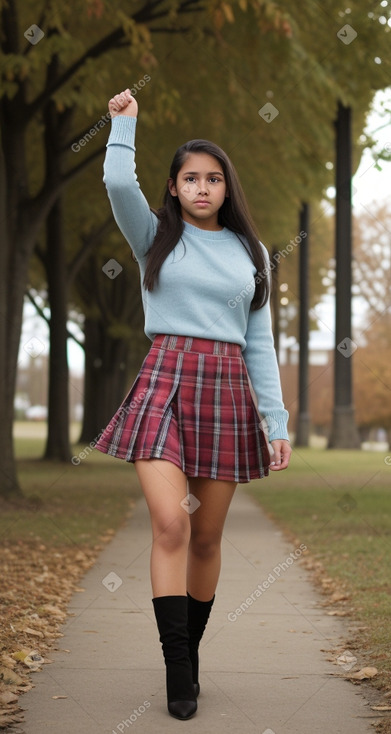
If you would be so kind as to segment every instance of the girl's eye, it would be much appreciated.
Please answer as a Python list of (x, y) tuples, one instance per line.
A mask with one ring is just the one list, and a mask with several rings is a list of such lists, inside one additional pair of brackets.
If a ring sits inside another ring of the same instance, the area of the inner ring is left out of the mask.
[(216, 183), (220, 182), (220, 179), (219, 179), (215, 177), (211, 177), (210, 180), (212, 183)]
[(185, 178), (186, 182), (192, 183), (195, 182), (195, 178), (193, 176), (189, 176)]

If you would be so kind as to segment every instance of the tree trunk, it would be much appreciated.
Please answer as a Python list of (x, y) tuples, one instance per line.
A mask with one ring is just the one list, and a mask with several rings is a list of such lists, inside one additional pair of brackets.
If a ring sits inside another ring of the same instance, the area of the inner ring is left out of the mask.
[[(0, 496), (9, 498), (21, 495), (21, 490), (18, 483), (14, 453), (13, 430), (14, 400), (17, 351), (14, 346), (10, 354), (9, 336), (11, 309), (15, 319), (18, 307), (17, 293), (9, 293), (9, 278), (11, 274), (8, 258), (8, 254), (11, 250), (10, 243), (10, 236), (6, 206), (6, 183), (7, 179), (2, 145), (0, 151), (0, 237), (1, 241), (0, 254), (0, 309), (0, 409), (1, 416), (0, 427), (1, 462), (0, 473)], [(12, 294), (13, 303), (9, 300)]]
[(79, 442), (87, 444), (96, 440), (121, 404), (131, 384), (127, 377), (128, 373), (130, 344), (128, 340), (112, 338), (107, 331), (107, 326), (100, 321), (86, 317), (84, 329), (85, 337), (85, 365), (84, 406), (82, 430)]
[(310, 419), (308, 405), (309, 395), (309, 387), (308, 383), (309, 371), (309, 207), (307, 203), (303, 203), (300, 213), (299, 228), (299, 232), (304, 231), (307, 233), (307, 237), (301, 239), (299, 257), (299, 299), (300, 303), (299, 326), (299, 383), (298, 387), (299, 399), (296, 436), (295, 441), (296, 446), (309, 446)]
[(351, 181), (352, 174), (351, 157), (351, 109), (343, 106), (339, 101), (336, 125), (336, 285), (336, 299), (335, 332), (336, 338), (334, 362), (334, 406), (332, 426), (328, 447), (354, 449), (362, 447), (355, 422), (352, 386), (352, 355), (356, 347), (351, 338), (351, 302), (352, 268)]
[(62, 203), (60, 198), (55, 204), (49, 214), (46, 227), (47, 241), (46, 269), (48, 284), (48, 293), (51, 313), (49, 330), (50, 334), (48, 410), (48, 432), (44, 458), (69, 462), (71, 458), (69, 431), (69, 374), (67, 352), (67, 301), (66, 262), (62, 212)]
[[(1, 236), (0, 257), (0, 440), (1, 449), (0, 496), (11, 498), (22, 494), (17, 477), (13, 440), (14, 400), (17, 368), (23, 314), (24, 296), (27, 280), (29, 263), (40, 223), (33, 209), (20, 204), (28, 197), (27, 187), (24, 128), (17, 122), (2, 129), (0, 160), (0, 232)], [(15, 119), (10, 111), (21, 101), (18, 93), (12, 100), (2, 100), (2, 113), (6, 118)], [(24, 345), (28, 354), (33, 354), (34, 346), (32, 342)]]

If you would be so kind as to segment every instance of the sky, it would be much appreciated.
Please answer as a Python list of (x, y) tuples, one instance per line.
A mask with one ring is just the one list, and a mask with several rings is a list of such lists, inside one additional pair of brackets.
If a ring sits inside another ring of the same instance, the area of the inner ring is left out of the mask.
[[(368, 117), (365, 132), (377, 140), (374, 150), (365, 149), (362, 156), (359, 167), (353, 178), (352, 184), (354, 212), (358, 217), (363, 210), (371, 212), (371, 205), (390, 198), (391, 186), (391, 162), (377, 161), (376, 157), (383, 149), (391, 153), (391, 124), (383, 125), (391, 119), (391, 114), (387, 117), (381, 116), (382, 104), (389, 102), (388, 107), (391, 108), (391, 87), (376, 94)], [(31, 304), (26, 304), (19, 357), (20, 366), (27, 364), (30, 354), (34, 356), (38, 353), (48, 354), (48, 329), (46, 324), (37, 316)], [(312, 335), (311, 342), (322, 344), (324, 348), (334, 348), (334, 298), (326, 295), (315, 309), (319, 325), (319, 332)], [(71, 372), (82, 374), (84, 363), (83, 350), (69, 338), (68, 343), (68, 353)], [(362, 308), (359, 299), (353, 299), (353, 327), (358, 326), (362, 317)], [(69, 329), (82, 340), (82, 336), (75, 325), (69, 323)], [(333, 198), (333, 189), (328, 190), (329, 199)]]

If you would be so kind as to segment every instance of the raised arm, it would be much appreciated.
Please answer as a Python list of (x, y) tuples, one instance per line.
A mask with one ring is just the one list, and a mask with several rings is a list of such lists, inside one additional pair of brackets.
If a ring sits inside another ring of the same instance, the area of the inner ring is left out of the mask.
[(153, 241), (156, 232), (158, 221), (156, 215), (152, 212), (140, 188), (135, 169), (135, 134), (138, 110), (138, 105), (136, 101), (131, 95), (129, 89), (115, 96), (109, 101), (109, 111), (112, 118), (111, 128), (104, 165), (104, 182), (106, 186), (114, 217), (122, 233), (131, 247), (135, 255), (139, 259), (145, 256)]

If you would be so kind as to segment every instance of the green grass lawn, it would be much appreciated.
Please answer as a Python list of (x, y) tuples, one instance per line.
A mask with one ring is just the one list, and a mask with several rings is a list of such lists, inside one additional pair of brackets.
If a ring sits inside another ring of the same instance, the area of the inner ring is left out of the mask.
[(387, 454), (378, 452), (302, 449), (294, 450), (290, 467), (284, 472), (272, 474), (268, 479), (253, 481), (248, 488), (272, 518), (293, 537), (307, 546), (311, 556), (321, 563), (326, 573), (348, 592), (347, 608), (351, 617), (367, 627), (356, 641), (360, 646), (367, 665), (373, 665), (381, 671), (381, 677), (373, 680), (381, 686), (391, 687), (391, 468), (385, 461)]
[[(118, 529), (128, 514), (133, 501), (141, 492), (133, 466), (123, 461), (108, 457), (95, 450), (77, 465), (40, 461), (45, 443), (38, 426), (37, 437), (16, 437), (16, 452), (18, 459), (18, 473), (25, 500), (0, 512), (0, 538), (30, 540), (39, 539), (46, 543), (65, 545), (79, 544), (92, 547), (109, 531)], [(83, 446), (74, 446), (73, 451), (76, 456), (82, 450)]]

